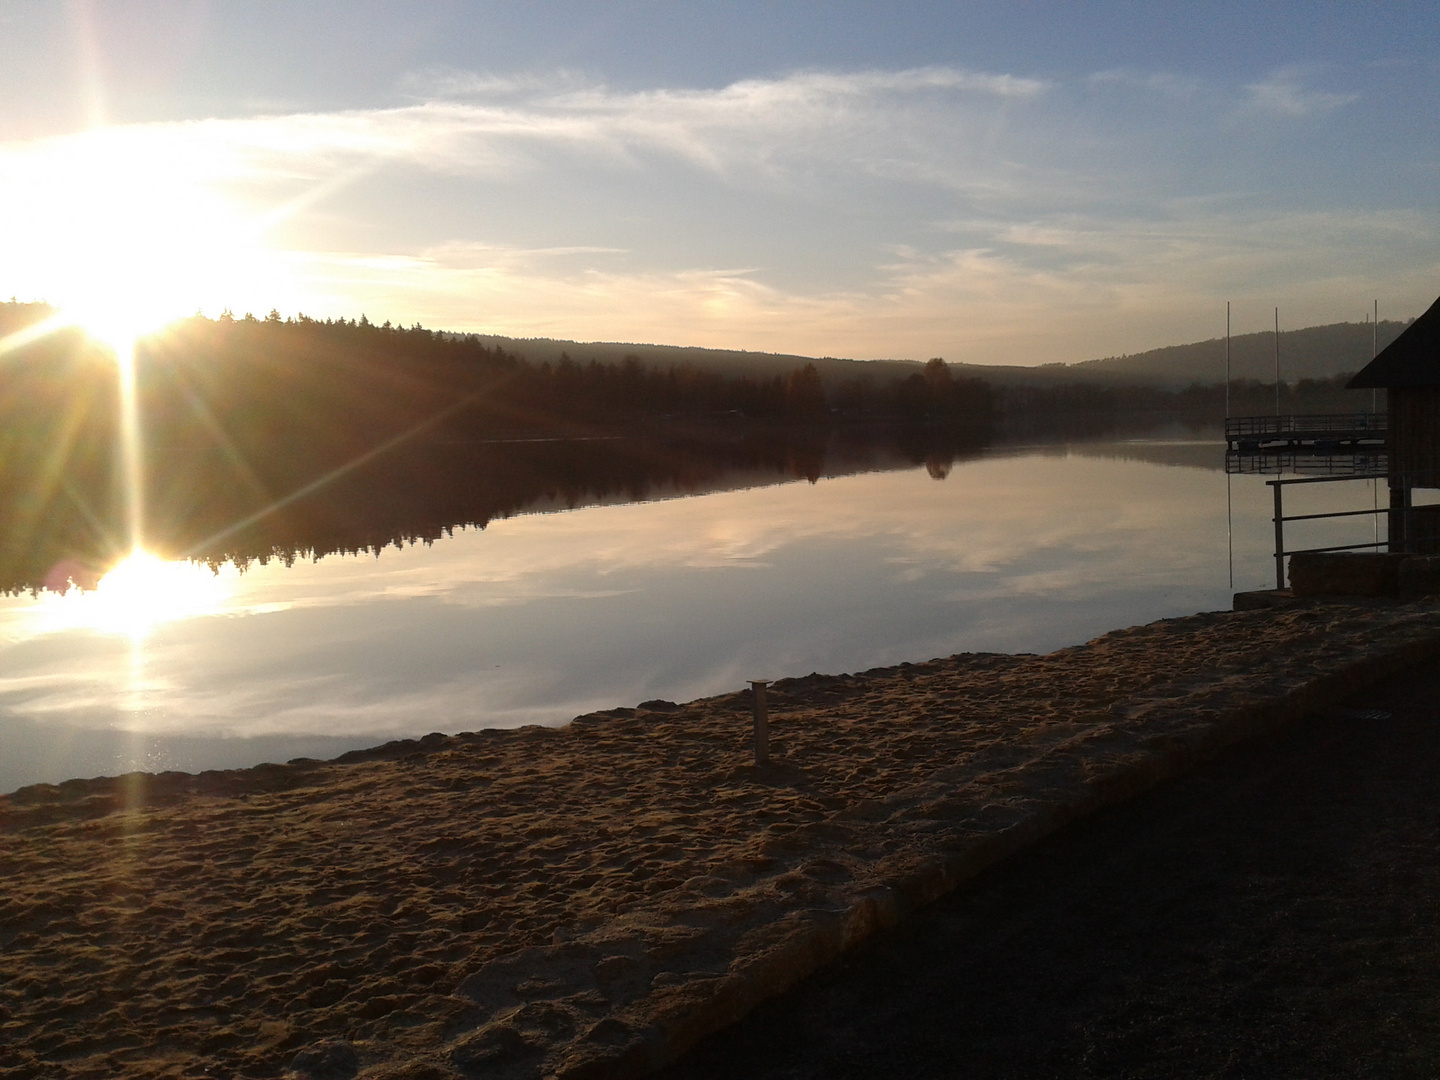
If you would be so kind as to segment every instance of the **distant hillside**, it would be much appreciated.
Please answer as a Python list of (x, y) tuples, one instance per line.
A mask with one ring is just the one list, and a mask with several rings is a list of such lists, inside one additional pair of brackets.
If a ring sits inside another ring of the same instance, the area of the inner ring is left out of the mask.
[[(906, 376), (921, 370), (923, 362), (907, 360), (859, 360), (828, 357), (815, 358), (797, 355), (635, 343), (591, 342), (537, 338), (514, 338), (476, 333), (477, 340), (492, 348), (500, 348), (533, 364), (557, 364), (564, 355), (581, 364), (594, 360), (603, 364), (623, 362), (626, 357), (635, 356), (648, 367), (662, 369), (687, 366), (716, 371), (725, 375), (761, 378), (783, 377), (808, 363), (815, 365), (827, 390), (857, 376), (868, 374), (881, 381), (897, 376)], [(977, 372), (988, 377), (988, 368), (976, 368)]]
[[(633, 355), (649, 368), (687, 367), (759, 379), (785, 377), (808, 362), (815, 365), (828, 394), (852, 379), (869, 374), (878, 384), (921, 371), (925, 359), (862, 360), (665, 345), (508, 337), (488, 334), (446, 334), (452, 338), (469, 338), (535, 364), (557, 364), (564, 355), (579, 363), (617, 364)], [(1197, 383), (1208, 386), (1224, 380), (1225, 344), (1223, 337), (1205, 341), (1164, 347), (1144, 352), (1067, 364), (1060, 363), (1035, 366), (969, 364), (947, 356), (953, 376), (981, 378), (997, 386), (1043, 387), (1070, 384), (1105, 386), (1143, 386), (1174, 389)], [(1368, 322), (1330, 324), (1280, 332), (1281, 378), (1288, 383), (1357, 371), (1372, 358), (1372, 328)], [(1236, 335), (1231, 340), (1231, 377), (1269, 383), (1274, 381), (1275, 338), (1271, 332)], [(0, 304), (0, 337), (52, 313), (46, 304)], [(1378, 347), (1385, 348), (1410, 322), (1382, 320), (1378, 326)]]
[[(1059, 368), (1072, 378), (1178, 387), (1195, 382), (1211, 383), (1223, 380), (1225, 367), (1225, 342), (1222, 337), (1203, 342), (1166, 347), (1132, 355), (1088, 361), (1072, 365), (1049, 365), (1040, 372)], [(1290, 382), (1303, 378), (1321, 379), (1359, 370), (1372, 358), (1372, 327), (1368, 322), (1332, 324), (1280, 332), (1279, 343), (1282, 381)], [(1275, 336), (1272, 331), (1234, 336), (1231, 340), (1231, 377), (1273, 383), (1275, 368)], [(1381, 321), (1377, 328), (1378, 347), (1383, 349), (1405, 329), (1409, 322)]]
[[(690, 366), (755, 377), (785, 375), (806, 363), (814, 363), (827, 389), (867, 373), (881, 381), (921, 370), (921, 360), (859, 360), (659, 345), (516, 338), (476, 334), (482, 342), (537, 364), (558, 362), (563, 354), (578, 362), (617, 363), (632, 354), (651, 367)], [(1035, 367), (966, 364), (947, 357), (954, 376), (981, 378), (1001, 386), (1046, 386), (1075, 383), (1091, 385), (1133, 385), (1173, 388), (1222, 382), (1225, 370), (1225, 341), (1219, 338), (1138, 353), (1068, 364), (1048, 364)], [(1280, 333), (1281, 376), (1284, 382), (1330, 378), (1341, 373), (1357, 371), (1371, 359), (1372, 331), (1369, 322), (1328, 324)], [(1231, 338), (1231, 378), (1274, 382), (1275, 337), (1271, 332), (1237, 335)], [(1381, 321), (1378, 326), (1378, 347), (1385, 348), (1409, 322)]]

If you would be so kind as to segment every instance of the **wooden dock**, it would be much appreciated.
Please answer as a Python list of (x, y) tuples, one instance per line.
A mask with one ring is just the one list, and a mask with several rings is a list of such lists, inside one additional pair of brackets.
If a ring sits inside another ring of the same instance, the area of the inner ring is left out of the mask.
[(1345, 414), (1248, 416), (1226, 418), (1226, 468), (1232, 474), (1298, 472), (1338, 475), (1368, 474), (1385, 471), (1389, 429), (1386, 413), (1353, 413)]

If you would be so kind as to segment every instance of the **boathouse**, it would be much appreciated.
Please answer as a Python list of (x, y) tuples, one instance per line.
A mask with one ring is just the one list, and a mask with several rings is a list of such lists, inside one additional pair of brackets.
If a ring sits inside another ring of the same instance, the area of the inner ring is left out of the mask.
[(1385, 389), (1387, 402), (1387, 479), (1389, 490), (1389, 550), (1395, 552), (1432, 555), (1440, 551), (1440, 507), (1415, 507), (1413, 494), (1416, 489), (1440, 489), (1440, 298), (1346, 384), (1353, 389)]

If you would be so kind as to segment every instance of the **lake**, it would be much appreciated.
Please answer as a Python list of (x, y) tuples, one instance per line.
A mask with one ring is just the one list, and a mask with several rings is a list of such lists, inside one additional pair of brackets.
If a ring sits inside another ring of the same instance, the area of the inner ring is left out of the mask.
[[(223, 543), (188, 561), (133, 562), (87, 590), (25, 592), (0, 599), (0, 792), (29, 783), (129, 771), (196, 770), (333, 754), (399, 737), (535, 723), (560, 725), (580, 713), (657, 698), (684, 700), (739, 688), (749, 679), (856, 670), (966, 651), (1050, 651), (1128, 625), (1229, 606), (1232, 591), (1272, 586), (1270, 491), (1259, 476), (1225, 477), (1219, 437), (1172, 436), (930, 451), (884, 449), (738, 454), (702, 466), (696, 456), (641, 479), (609, 465), (605, 483), (585, 479), (548, 444), (549, 469), (485, 509), (426, 510), (415, 528), (300, 515), (325, 542), (270, 539), (227, 558)], [(1296, 489), (1287, 513), (1369, 503), (1368, 484)], [(1370, 519), (1330, 525), (1317, 543), (1370, 539)], [(588, 468), (622, 448), (598, 441), (573, 459)], [(381, 481), (351, 476), (343, 505), (353, 506)], [(494, 461), (467, 466), (467, 477), (492, 477)], [(413, 491), (421, 481), (390, 477), (395, 491)]]

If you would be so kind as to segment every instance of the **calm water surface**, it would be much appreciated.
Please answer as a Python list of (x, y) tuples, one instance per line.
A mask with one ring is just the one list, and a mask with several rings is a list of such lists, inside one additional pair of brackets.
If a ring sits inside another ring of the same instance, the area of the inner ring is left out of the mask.
[[(426, 544), (237, 570), (178, 563), (103, 582), (99, 589), (0, 600), (0, 791), (41, 780), (145, 770), (214, 768), (337, 753), (397, 737), (531, 723), (560, 724), (583, 712), (657, 698), (683, 700), (738, 688), (749, 678), (849, 671), (966, 651), (1050, 651), (1125, 625), (1230, 605), (1230, 547), (1237, 589), (1271, 585), (1269, 492), (1259, 477), (1236, 477), (1230, 487), (1234, 540), (1227, 535), (1227, 485), (1219, 442), (1153, 440), (994, 450), (944, 469), (918, 467), (509, 517)], [(1291, 513), (1335, 502), (1338, 494), (1311, 492)]]

